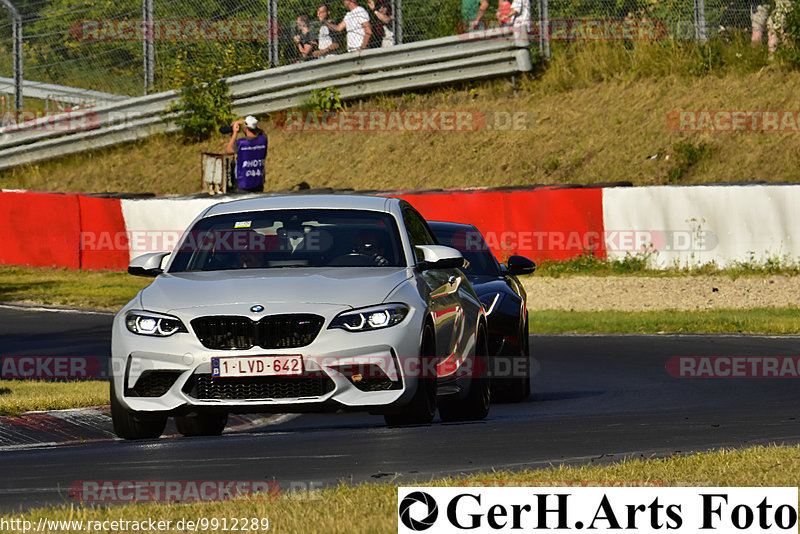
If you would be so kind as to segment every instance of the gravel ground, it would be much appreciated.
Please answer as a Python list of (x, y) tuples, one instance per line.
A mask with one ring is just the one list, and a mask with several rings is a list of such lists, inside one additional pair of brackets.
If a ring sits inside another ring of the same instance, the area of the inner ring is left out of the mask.
[(522, 280), (528, 294), (528, 309), (540, 310), (547, 309), (585, 311), (614, 310), (625, 311), (641, 311), (671, 309), (676, 310), (705, 310), (719, 308), (741, 309), (771, 307), (800, 307), (800, 276), (789, 277), (785, 276), (743, 277), (734, 280), (726, 276), (634, 277), (630, 276), (569, 276), (556, 278), (541, 276), (531, 276)]

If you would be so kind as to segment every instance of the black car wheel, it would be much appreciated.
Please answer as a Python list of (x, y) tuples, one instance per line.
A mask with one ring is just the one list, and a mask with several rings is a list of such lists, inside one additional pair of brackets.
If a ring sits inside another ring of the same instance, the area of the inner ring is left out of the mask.
[(228, 414), (190, 414), (190, 415), (174, 417), (178, 431), (185, 436), (214, 436), (221, 435), (228, 421)]
[[(440, 416), (443, 422), (463, 421), (484, 419), (488, 414), (491, 401), (491, 381), (484, 371), (478, 376), (473, 376), (470, 382), (469, 391), (465, 399), (441, 402), (439, 408)], [(476, 358), (488, 358), (488, 348), (486, 332), (484, 326), (479, 326), (476, 351)], [(488, 361), (486, 367), (488, 368)]]
[[(418, 381), (417, 389), (411, 401), (399, 411), (385, 414), (384, 418), (387, 426), (399, 426), (428, 424), (433, 420), (436, 410), (437, 378), (430, 376), (421, 376)], [(431, 358), (436, 352), (433, 330), (430, 325), (426, 325), (422, 339), (420, 355), (424, 359)]]
[(516, 356), (508, 356), (504, 357), (512, 360), (510, 367), (513, 373), (511, 377), (496, 378), (495, 383), (496, 389), (494, 393), (495, 402), (515, 403), (521, 402), (528, 398), (531, 393), (531, 368), (529, 342), (528, 327), (527, 322), (519, 334), (519, 354)]
[(167, 416), (162, 414), (153, 414), (142, 412), (134, 412), (124, 407), (117, 398), (113, 378), (110, 382), (110, 401), (112, 420), (114, 431), (120, 438), (133, 440), (138, 439), (146, 439), (157, 438), (162, 434), (166, 424)]

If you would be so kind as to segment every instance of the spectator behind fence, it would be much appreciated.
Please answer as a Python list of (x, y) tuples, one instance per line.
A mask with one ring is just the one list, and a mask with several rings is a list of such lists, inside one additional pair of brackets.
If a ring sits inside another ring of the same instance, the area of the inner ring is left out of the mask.
[(297, 20), (297, 28), (298, 34), (294, 36), (294, 40), (303, 61), (313, 58), (313, 51), (318, 48), (318, 44), (310, 28), (310, 18), (306, 15), (300, 15)]
[[(226, 154), (236, 154), (236, 183), (239, 190), (250, 192), (263, 192), (265, 176), (265, 161), (268, 143), (266, 134), (258, 128), (258, 120), (252, 115), (235, 121), (231, 124), (232, 135), (226, 147)], [(241, 127), (244, 129), (245, 138), (237, 139)]]
[(512, 18), (511, 23), (512, 26), (522, 28), (528, 28), (531, 22), (530, 17), (530, 0), (512, 0), (509, 14)]
[(344, 0), (344, 6), (348, 11), (343, 20), (338, 24), (334, 24), (329, 21), (325, 24), (332, 30), (338, 32), (346, 30), (346, 34), (347, 48), (348, 52), (352, 52), (367, 49), (372, 32), (368, 13), (363, 7), (359, 6), (356, 0)]
[(481, 30), (486, 28), (485, 22), (483, 19), (484, 14), (488, 7), (488, 0), (462, 0), (462, 19), (464, 28), (463, 29), (464, 32)]
[(330, 55), (339, 48), (338, 33), (332, 30), (327, 24), (329, 22), (330, 12), (326, 4), (320, 4), (317, 9), (317, 16), (321, 24), (318, 32), (317, 41), (317, 49), (313, 53), (314, 57), (320, 58), (325, 57)]
[(378, 21), (372, 28), (373, 32), (373, 40), (375, 47), (388, 47), (395, 45), (395, 38), (392, 26), (393, 16), (389, 0), (378, 0), (377, 3), (373, 0), (368, 0), (368, 4), (370, 9)]
[(499, 3), (498, 9), (496, 13), (496, 18), (500, 27), (508, 27), (512, 25), (514, 18), (512, 14), (512, 6), (510, 0), (500, 0)]
[(769, 14), (769, 5), (757, 0), (751, 0), (750, 4), (750, 12), (752, 31), (751, 39), (754, 44), (759, 44), (762, 42), (763, 36), (766, 30), (766, 24)]
[(777, 0), (773, 10), (767, 21), (768, 37), (768, 45), (771, 58), (781, 41), (785, 44), (786, 40), (784, 32), (785, 19), (787, 14), (794, 8), (794, 3), (790, 0)]

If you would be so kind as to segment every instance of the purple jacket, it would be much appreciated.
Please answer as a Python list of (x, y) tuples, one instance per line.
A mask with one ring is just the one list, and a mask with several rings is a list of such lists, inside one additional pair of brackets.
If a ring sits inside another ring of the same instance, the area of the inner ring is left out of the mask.
[(263, 184), (265, 179), (265, 160), (267, 153), (267, 139), (266, 134), (262, 133), (254, 138), (240, 138), (236, 140), (236, 152), (237, 156), (236, 169), (236, 178), (238, 187), (244, 189), (256, 188)]

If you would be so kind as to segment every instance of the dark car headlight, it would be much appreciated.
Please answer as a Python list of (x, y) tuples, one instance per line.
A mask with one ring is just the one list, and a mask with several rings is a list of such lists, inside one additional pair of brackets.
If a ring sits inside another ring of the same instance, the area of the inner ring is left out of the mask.
[(390, 327), (402, 322), (409, 312), (409, 307), (404, 304), (395, 303), (375, 306), (341, 313), (334, 318), (328, 328), (338, 328), (353, 332), (360, 331), (367, 331)]
[(479, 299), (483, 305), (485, 311), (487, 316), (491, 314), (494, 310), (501, 302), (503, 297), (502, 293), (495, 293), (491, 292), (480, 296)]
[(138, 311), (130, 311), (126, 316), (125, 323), (128, 330), (133, 333), (141, 335), (160, 337), (167, 337), (179, 332), (188, 332), (186, 328), (180, 320), (176, 317), (152, 312)]

